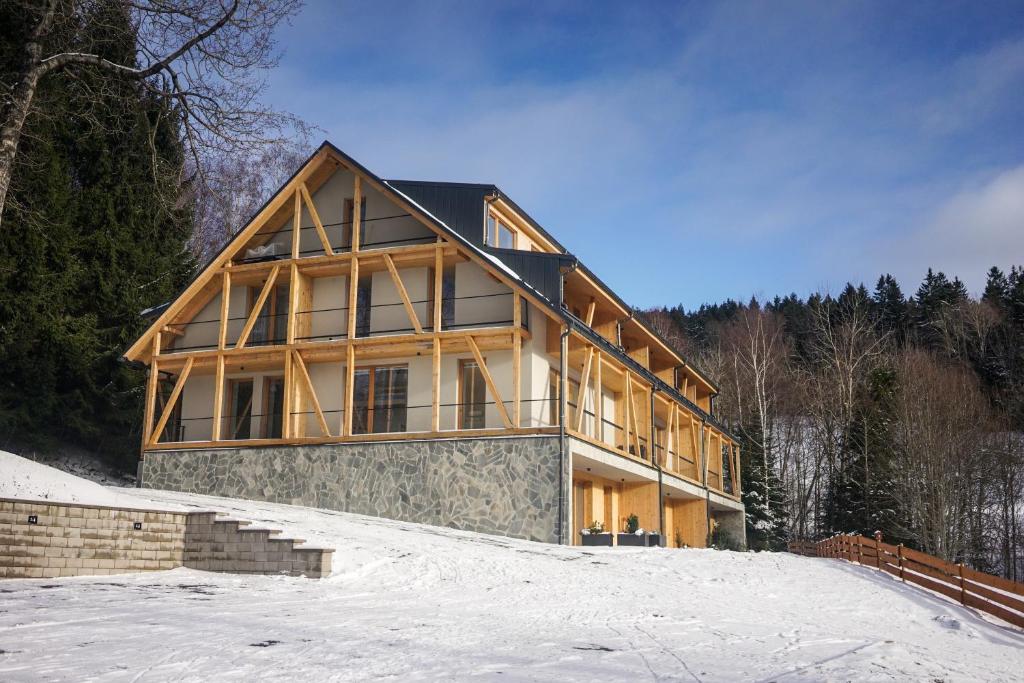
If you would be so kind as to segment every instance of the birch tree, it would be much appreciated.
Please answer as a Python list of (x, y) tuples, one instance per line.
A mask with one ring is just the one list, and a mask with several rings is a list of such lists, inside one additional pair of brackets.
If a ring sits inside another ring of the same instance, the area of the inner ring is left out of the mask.
[[(201, 182), (205, 155), (212, 153), (247, 154), (255, 146), (278, 143), (293, 129), (305, 127), (297, 117), (265, 107), (259, 100), (265, 84), (262, 76), (278, 62), (273, 29), (296, 13), (302, 4), (295, 0), (20, 0), (20, 12), (25, 18), (25, 33), (20, 58), (0, 83), (0, 221), (5, 204), (25, 123), (31, 114), (39, 86), (50, 78), (71, 78), (82, 69), (100, 70), (112, 79), (126, 79), (170, 103), (173, 115), (179, 118), (185, 146)], [(114, 61), (82, 49), (76, 29), (98, 13), (97, 8), (119, 10), (127, 16), (138, 47), (132, 60)]]

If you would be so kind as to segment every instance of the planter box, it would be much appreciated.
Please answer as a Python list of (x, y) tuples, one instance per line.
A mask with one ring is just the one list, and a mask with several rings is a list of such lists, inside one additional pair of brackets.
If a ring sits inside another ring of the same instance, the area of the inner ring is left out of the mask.
[(581, 537), (583, 546), (603, 546), (612, 547), (612, 534), (607, 532), (604, 533), (592, 534), (582, 534)]
[(647, 547), (655, 547), (661, 545), (661, 535), (656, 533), (647, 533), (640, 535), (625, 533), (617, 533), (617, 546)]
[(629, 546), (642, 547), (646, 546), (646, 537), (643, 535), (638, 535), (630, 533), (625, 533), (621, 532), (617, 534), (617, 546)]

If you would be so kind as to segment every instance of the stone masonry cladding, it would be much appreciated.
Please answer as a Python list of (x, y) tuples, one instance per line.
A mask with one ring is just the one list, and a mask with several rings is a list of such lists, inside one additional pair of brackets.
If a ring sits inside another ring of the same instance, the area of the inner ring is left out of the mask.
[(468, 439), (453, 439), (219, 449), (187, 449), (146, 452), (141, 476), (143, 487), (309, 506), (547, 542), (558, 542), (559, 444), (558, 437), (533, 436)]

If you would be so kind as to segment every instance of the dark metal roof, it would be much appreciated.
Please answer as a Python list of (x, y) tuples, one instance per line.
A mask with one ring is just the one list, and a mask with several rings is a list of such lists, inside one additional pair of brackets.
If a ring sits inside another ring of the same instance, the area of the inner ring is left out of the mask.
[(477, 247), (497, 256), (526, 282), (561, 307), (561, 288), (550, 281), (553, 272), (550, 265), (539, 259), (523, 256), (540, 253), (496, 249), (486, 246), (483, 241), (485, 205), (484, 200), (489, 196), (499, 196), (515, 210), (518, 214), (562, 252), (561, 256), (570, 257), (579, 269), (602, 288), (649, 333), (677, 354), (685, 365), (695, 370), (718, 392), (717, 384), (689, 362), (673, 345), (636, 315), (632, 307), (623, 300), (581, 261), (571, 253), (495, 185), (490, 184), (399, 180), (387, 180), (386, 183), (404, 193)]
[(569, 254), (561, 254), (508, 249), (502, 249), (485, 246), (484, 251), (493, 255), (518, 274), (521, 279), (560, 308), (563, 304), (561, 284), (563, 269), (575, 266), (576, 258)]
[(485, 213), (485, 198), (496, 191), (495, 187), (488, 185), (391, 180), (385, 182), (404, 194), (428, 211), (437, 219), (479, 248), (483, 246), (483, 237)]

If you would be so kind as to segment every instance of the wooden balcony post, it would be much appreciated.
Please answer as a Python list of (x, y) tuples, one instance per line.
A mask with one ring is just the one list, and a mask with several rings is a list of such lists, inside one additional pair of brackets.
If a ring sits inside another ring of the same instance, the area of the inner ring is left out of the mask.
[(521, 317), (521, 296), (517, 290), (513, 295), (513, 353), (512, 357), (513, 373), (513, 417), (512, 421), (515, 428), (519, 428), (521, 424), (521, 348), (522, 344), (521, 329), (522, 322)]
[(345, 389), (344, 403), (343, 428), (342, 435), (347, 436), (352, 435), (353, 431), (354, 376), (355, 372), (355, 349), (350, 341), (346, 349), (346, 359)]
[(356, 337), (356, 329), (358, 296), (359, 261), (357, 256), (353, 253), (351, 260), (349, 279), (348, 305), (347, 318), (347, 337), (350, 341)]
[(435, 334), (433, 338), (432, 359), (432, 385), (431, 428), (433, 432), (440, 432), (440, 407), (441, 367), (441, 347), (440, 338)]
[(443, 282), (443, 242), (438, 242), (435, 248), (435, 260), (433, 289), (434, 293), (433, 302), (433, 327), (435, 332), (442, 332), (442, 304)]
[(144, 451), (151, 441), (156, 397), (159, 379), (158, 358), (159, 354), (160, 332), (153, 336), (152, 354), (147, 381), (144, 411), (143, 438), (141, 450)]
[(219, 353), (217, 357), (213, 404), (213, 414), (211, 430), (211, 440), (216, 442), (220, 440), (221, 436), (221, 427), (223, 407), (223, 394), (225, 363), (224, 355)]
[(230, 272), (225, 270), (222, 274), (222, 297), (220, 313), (218, 340), (218, 349), (223, 351), (226, 347), (227, 341), (227, 331), (230, 313)]
[(361, 239), (361, 219), (362, 207), (361, 184), (361, 177), (355, 174), (354, 183), (352, 228), (351, 233), (351, 250), (353, 254), (359, 251)]
[(604, 443), (603, 390), (602, 367), (603, 362), (600, 351), (595, 348), (595, 385), (594, 389), (595, 395), (595, 437), (597, 441)]
[(292, 250), (292, 260), (300, 258), (301, 224), (301, 198), (299, 189), (297, 187), (294, 194), (293, 221)]

